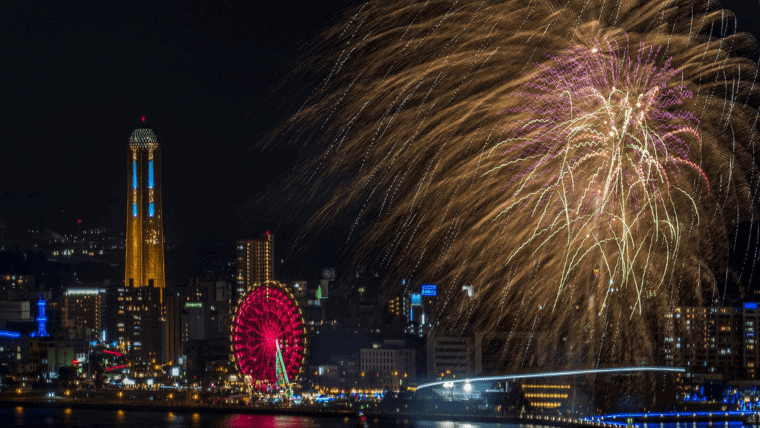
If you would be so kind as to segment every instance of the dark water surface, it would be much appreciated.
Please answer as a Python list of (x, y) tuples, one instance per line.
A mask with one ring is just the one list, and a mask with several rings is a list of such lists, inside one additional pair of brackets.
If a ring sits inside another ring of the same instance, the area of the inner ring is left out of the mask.
[[(156, 411), (77, 409), (49, 409), (17, 406), (19, 407), (0, 408), (0, 428), (19, 427), (62, 427), (175, 428), (311, 428), (321, 428), (356, 427), (358, 420), (354, 418), (332, 418), (266, 415), (165, 412)], [(536, 425), (519, 425), (511, 424), (439, 421), (400, 421), (395, 424), (389, 421), (369, 420), (369, 427), (437, 428), (544, 428)], [(637, 426), (641, 428), (743, 428), (740, 422), (729, 423), (651, 423)]]
[[(127, 411), (84, 409), (47, 409), (17, 406), (19, 407), (0, 408), (0, 428), (19, 427), (82, 427), (155, 428), (252, 428), (320, 428), (355, 427), (359, 420), (355, 418), (324, 418), (289, 416), (238, 414), (187, 413), (148, 411)], [(394, 424), (388, 421), (369, 420), (369, 427), (440, 428), (526, 428), (531, 426), (511, 425), (509, 424), (419, 421)]]

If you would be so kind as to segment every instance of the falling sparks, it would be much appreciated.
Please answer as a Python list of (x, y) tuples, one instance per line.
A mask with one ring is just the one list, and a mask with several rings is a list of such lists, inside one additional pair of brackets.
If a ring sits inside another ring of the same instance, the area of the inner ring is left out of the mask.
[[(583, 261), (589, 258), (600, 267), (594, 269), (594, 278), (603, 270), (611, 278), (618, 278), (620, 288), (634, 287), (636, 298), (633, 309), (641, 313), (643, 296), (656, 292), (666, 279), (668, 256), (653, 281), (646, 281), (648, 270), (651, 277), (652, 264), (646, 261), (654, 246), (667, 254), (680, 246), (679, 214), (697, 214), (694, 196), (700, 192), (683, 168), (688, 168), (702, 177), (709, 194), (709, 181), (703, 170), (690, 159), (701, 159), (701, 138), (697, 129), (698, 119), (688, 111), (675, 109), (694, 96), (675, 77), (681, 72), (672, 68), (669, 59), (657, 66), (659, 48), (639, 46), (637, 58), (626, 57), (631, 46), (621, 48), (603, 40), (605, 55), (595, 55), (602, 49), (579, 47), (552, 58), (549, 64), (539, 64), (522, 91), (515, 92), (519, 105), (503, 113), (516, 117), (508, 126), (507, 136), (490, 150), (489, 156), (500, 155), (506, 160), (483, 175), (502, 173), (510, 178), (504, 192), (506, 200), (496, 219), (524, 215), (533, 225), (532, 235), (505, 260), (507, 264), (522, 252), (529, 251), (534, 255), (547, 245), (561, 245), (565, 247), (555, 307), (573, 271), (588, 264)], [(612, 293), (614, 280), (610, 278), (608, 294)]]
[(753, 43), (746, 34), (726, 34), (734, 15), (696, 1), (511, 0), (457, 1), (369, 1), (324, 35), (317, 61), (324, 79), (300, 110), (273, 134), (278, 143), (310, 147), (289, 188), (306, 187), (309, 197), (326, 196), (304, 231), (311, 234), (334, 216), (350, 217), (351, 247), (358, 263), (382, 269), (392, 278), (406, 278), (409, 284), (438, 283), (439, 294), (431, 322), (439, 335), (488, 332), (495, 361), (503, 369), (581, 367), (659, 362), (664, 358), (655, 339), (668, 329), (666, 314), (676, 306), (700, 304), (722, 290), (732, 223), (751, 218), (760, 178), (753, 156), (757, 135), (758, 101), (755, 64), (739, 54)]

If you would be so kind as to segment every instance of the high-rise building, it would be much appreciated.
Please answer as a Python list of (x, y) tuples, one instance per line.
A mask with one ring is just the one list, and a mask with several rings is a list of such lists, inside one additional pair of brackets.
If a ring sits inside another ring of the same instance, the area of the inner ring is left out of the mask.
[(76, 337), (87, 339), (88, 341), (97, 340), (101, 340), (104, 330), (106, 330), (107, 306), (107, 289), (94, 287), (83, 288), (77, 287), (72, 287), (67, 289), (64, 295), (64, 307), (65, 319), (63, 320), (65, 329), (77, 331)]
[(673, 312), (666, 315), (672, 322), (665, 338), (665, 363), (687, 367), (686, 378), (708, 376), (712, 378), (732, 379), (744, 377), (743, 368), (744, 359), (742, 355), (743, 345), (743, 318), (749, 316), (750, 311), (742, 312), (741, 308), (735, 307), (675, 307)]
[(134, 131), (129, 138), (127, 171), (128, 175), (125, 285), (130, 288), (151, 287), (163, 289), (165, 285), (164, 246), (161, 194), (161, 161), (158, 137), (155, 131), (145, 123), (143, 116), (141, 126)]
[(247, 288), (251, 285), (257, 283), (274, 280), (274, 235), (267, 232), (258, 239), (238, 240), (236, 250), (236, 298), (240, 299)]

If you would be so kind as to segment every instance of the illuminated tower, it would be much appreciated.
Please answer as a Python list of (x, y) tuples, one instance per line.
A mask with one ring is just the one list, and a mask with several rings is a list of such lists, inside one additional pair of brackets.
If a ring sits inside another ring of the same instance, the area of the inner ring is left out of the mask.
[(259, 239), (237, 240), (236, 259), (237, 264), (236, 268), (237, 298), (241, 298), (243, 294), (251, 284), (274, 280), (273, 274), (274, 272), (274, 236), (267, 231)]
[(161, 198), (160, 149), (157, 135), (154, 130), (145, 123), (143, 116), (141, 126), (132, 133), (129, 139), (128, 156), (128, 168), (127, 219), (125, 285), (129, 288), (140, 288), (145, 287), (163, 289), (165, 285), (164, 245)]
[(38, 324), (38, 328), (36, 333), (36, 337), (50, 337), (46, 330), (46, 323), (48, 319), (45, 314), (46, 300), (43, 300), (41, 295), (37, 303), (38, 307), (38, 316), (36, 320)]
[(150, 376), (163, 361), (163, 338), (165, 334), (162, 323), (163, 307), (162, 303), (165, 284), (164, 245), (161, 196), (161, 168), (160, 149), (157, 135), (142, 116), (140, 127), (133, 131), (129, 139), (127, 166), (128, 177), (125, 273), (125, 287), (119, 291), (117, 314), (118, 337), (131, 363), (130, 371)]

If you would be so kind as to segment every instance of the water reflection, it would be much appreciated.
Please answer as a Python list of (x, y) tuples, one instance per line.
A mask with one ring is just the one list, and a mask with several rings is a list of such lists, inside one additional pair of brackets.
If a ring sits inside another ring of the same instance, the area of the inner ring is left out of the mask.
[(351, 426), (350, 423), (347, 425), (344, 419), (334, 419), (335, 425), (326, 425), (315, 422), (313, 418), (270, 415), (257, 415), (238, 414), (228, 416), (223, 422), (222, 427), (227, 428), (247, 428), (251, 427), (272, 428), (303, 428), (336, 426)]
[(24, 408), (18, 405), (15, 409), (15, 425), (21, 425), (21, 426), (25, 425), (24, 417), (25, 415)]
[(194, 413), (192, 414), (191, 423), (191, 427), (194, 428), (199, 428), (202, 426), (201, 421), (201, 415), (198, 413)]
[(122, 410), (118, 410), (116, 413), (116, 423), (117, 427), (122, 428), (126, 427), (126, 421), (125, 412)]
[[(115, 427), (122, 428), (247, 428), (255, 427), (268, 428), (355, 428), (358, 420), (352, 417), (320, 418), (268, 415), (234, 414), (222, 414), (195, 412), (188, 413), (172, 412), (157, 412), (130, 410), (76, 409), (69, 408), (57, 409), (40, 409), (19, 406), (14, 408), (0, 408), (0, 428), (15, 426), (37, 426), (55, 428)], [(392, 421), (371, 419), (367, 422), (371, 428), (495, 428), (543, 428), (539, 426), (478, 423), (418, 421)], [(690, 426), (678, 428), (693, 428)]]

